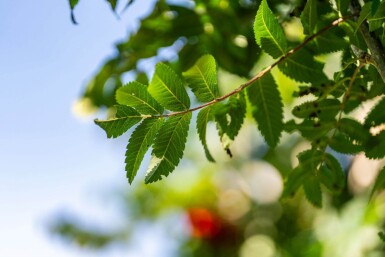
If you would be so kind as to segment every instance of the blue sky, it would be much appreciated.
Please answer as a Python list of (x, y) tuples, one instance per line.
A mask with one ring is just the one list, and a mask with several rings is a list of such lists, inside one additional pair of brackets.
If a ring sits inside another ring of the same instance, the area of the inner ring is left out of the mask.
[(68, 0), (55, 1), (41, 0), (39, 1), (0, 1), (0, 117), (1, 121), (0, 136), (0, 256), (51, 256), (121, 256), (121, 249), (114, 249), (98, 254), (69, 248), (59, 240), (51, 237), (46, 230), (47, 222), (55, 212), (69, 210), (85, 215), (89, 215), (98, 220), (109, 220), (114, 214), (114, 204), (99, 203), (99, 196), (117, 186), (125, 186), (124, 171), (124, 142), (107, 140), (103, 131), (93, 124), (92, 119), (84, 121), (75, 117), (71, 110), (73, 104), (78, 98), (86, 82), (109, 55), (113, 54), (113, 44), (124, 37), (138, 25), (136, 18), (149, 10), (152, 1), (136, 1), (132, 7), (118, 19), (113, 15), (105, 0), (91, 1), (82, 0), (75, 12), (79, 25), (75, 26), (70, 22)]

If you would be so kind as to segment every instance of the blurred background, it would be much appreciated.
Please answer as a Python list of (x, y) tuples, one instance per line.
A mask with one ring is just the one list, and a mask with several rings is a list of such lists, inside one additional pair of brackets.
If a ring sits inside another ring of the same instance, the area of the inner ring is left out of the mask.
[[(7, 1), (0, 2), (0, 93), (1, 97), (0, 170), (0, 256), (149, 256), (231, 256), (254, 257), (293, 256), (384, 256), (383, 244), (377, 235), (382, 228), (385, 213), (384, 196), (380, 195), (368, 203), (368, 191), (381, 162), (370, 161), (361, 156), (354, 158), (342, 155), (338, 156), (349, 176), (347, 186), (339, 196), (326, 195), (323, 209), (316, 209), (307, 202), (301, 191), (291, 198), (280, 200), (285, 175), (296, 165), (296, 155), (310, 146), (296, 136), (283, 135), (281, 144), (274, 150), (268, 148), (259, 134), (249, 114), (236, 140), (231, 145), (232, 159), (223, 150), (214, 125), (208, 127), (208, 145), (217, 163), (206, 162), (202, 147), (195, 133), (190, 133), (184, 158), (176, 170), (166, 180), (150, 185), (143, 185), (145, 162), (133, 185), (127, 185), (124, 169), (124, 156), (128, 135), (114, 140), (107, 140), (103, 131), (92, 122), (95, 117), (103, 118), (113, 104), (113, 92), (118, 86), (136, 78), (146, 82), (156, 61), (170, 61), (175, 69), (183, 70), (190, 65), (204, 52), (212, 52), (219, 64), (219, 80), (222, 93), (233, 89), (272, 60), (259, 51), (254, 42), (251, 23), (258, 5), (252, 1), (214, 1), (216, 8), (197, 5), (197, 11), (203, 18), (202, 28), (191, 25), (181, 36), (172, 34), (178, 24), (187, 24), (197, 18), (187, 10), (193, 3), (189, 1), (173, 1), (179, 7), (172, 7), (153, 1), (136, 1), (122, 13), (124, 3), (118, 6), (116, 15), (105, 1), (81, 1), (74, 11), (78, 26), (71, 23), (68, 1), (55, 2), (42, 0), (38, 4), (31, 2), (19, 3)], [(293, 104), (292, 94), (299, 87), (295, 82), (285, 77), (277, 70), (272, 72), (279, 85), (285, 104)], [(286, 35), (294, 42), (303, 37), (301, 26), (297, 20), (283, 20)], [(331, 77), (340, 53), (336, 53), (319, 57), (327, 63), (325, 71)], [(126, 39), (140, 27), (140, 20), (152, 13), (153, 24), (149, 18), (134, 41)], [(278, 7), (284, 17), (292, 3)], [(187, 18), (170, 24), (174, 17)], [(139, 56), (136, 60), (129, 50), (135, 50)]]

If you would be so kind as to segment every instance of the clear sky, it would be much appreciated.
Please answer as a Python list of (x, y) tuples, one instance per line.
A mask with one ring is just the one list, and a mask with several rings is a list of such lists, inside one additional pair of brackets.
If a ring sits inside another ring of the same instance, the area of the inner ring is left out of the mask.
[(90, 216), (95, 220), (110, 220), (113, 215), (114, 206), (98, 200), (102, 194), (117, 186), (125, 186), (124, 161), (124, 142), (107, 140), (103, 131), (92, 123), (92, 119), (84, 121), (75, 117), (71, 110), (73, 104), (81, 93), (86, 82), (109, 55), (113, 54), (113, 44), (127, 35), (138, 23), (135, 19), (149, 10), (152, 1), (136, 1), (130, 9), (118, 20), (113, 14), (105, 0), (90, 1), (82, 0), (75, 12), (79, 25), (75, 26), (70, 21), (68, 0), (42, 0), (38, 1), (0, 1), (0, 171), (0, 256), (14, 257), (23, 256), (55, 257), (70, 256), (122, 256), (121, 249), (112, 249), (98, 254), (94, 252), (80, 251), (69, 247), (56, 238), (52, 238), (47, 231), (47, 221), (58, 211), (71, 211)]

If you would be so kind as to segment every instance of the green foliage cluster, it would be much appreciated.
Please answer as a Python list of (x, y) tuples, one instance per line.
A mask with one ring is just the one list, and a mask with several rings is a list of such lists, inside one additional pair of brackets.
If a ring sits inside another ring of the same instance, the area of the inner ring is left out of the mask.
[[(299, 164), (286, 178), (284, 196), (292, 195), (301, 187), (310, 202), (316, 206), (322, 206), (322, 188), (334, 194), (340, 194), (345, 187), (346, 175), (334, 153), (354, 155), (363, 152), (369, 159), (379, 159), (385, 157), (385, 116), (383, 112), (385, 101), (384, 51), (385, 39), (385, 3), (378, 1), (366, 1), (362, 7), (357, 1), (336, 0), (331, 2), (311, 0), (292, 5), (289, 13), (276, 8), (279, 1), (197, 1), (194, 6), (170, 5), (158, 0), (152, 14), (142, 20), (141, 28), (128, 41), (117, 46), (119, 54), (106, 63), (88, 86), (85, 97), (91, 98), (96, 106), (116, 107), (116, 116), (110, 119), (94, 121), (106, 132), (108, 137), (117, 137), (135, 125), (139, 124), (131, 135), (126, 151), (126, 168), (128, 180), (132, 182), (147, 151), (152, 147), (152, 160), (145, 179), (146, 183), (158, 181), (175, 169), (183, 156), (193, 111), (197, 111), (196, 129), (208, 160), (213, 163), (214, 159), (208, 149), (206, 135), (207, 123), (215, 122), (224, 149), (231, 156), (230, 146), (243, 124), (248, 108), (268, 146), (273, 148), (279, 144), (282, 133), (298, 133), (311, 143), (311, 148), (298, 154)], [(292, 107), (291, 115), (284, 115), (284, 105), (276, 82), (270, 71), (276, 66), (284, 75), (302, 84), (293, 96), (299, 99), (304, 98), (301, 104)], [(183, 42), (183, 47), (177, 51), (178, 61), (168, 64), (160, 62), (156, 65), (154, 75), (149, 81), (137, 65), (141, 60), (156, 55), (159, 48), (172, 45), (179, 40)], [(221, 95), (217, 75), (218, 66), (237, 75), (246, 77), (250, 80), (229, 93)], [(324, 64), (318, 56), (335, 52), (341, 52), (341, 68), (331, 76), (324, 74)], [(283, 22), (291, 20), (298, 17), (303, 27), (304, 39), (289, 40), (282, 26)], [(250, 78), (250, 72), (263, 51), (276, 61), (255, 76)], [(352, 115), (363, 103), (370, 100), (377, 102), (362, 123)], [(129, 70), (137, 74), (137, 81), (122, 85), (120, 76)], [(384, 187), (383, 168), (373, 190)], [(105, 84), (113, 87), (113, 94), (106, 93)], [(244, 41), (244, 46), (236, 42), (238, 38)], [(117, 2), (109, 1), (114, 10)], [(70, 1), (72, 9), (78, 1)], [(191, 95), (185, 88), (191, 88)], [(221, 7), (222, 2), (228, 5)]]

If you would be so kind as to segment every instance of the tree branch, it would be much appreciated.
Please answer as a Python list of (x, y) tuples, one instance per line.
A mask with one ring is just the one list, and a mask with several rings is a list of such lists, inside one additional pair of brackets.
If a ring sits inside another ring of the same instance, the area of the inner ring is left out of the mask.
[(248, 81), (229, 93), (222, 96), (211, 101), (196, 107), (183, 111), (175, 112), (158, 116), (151, 116), (154, 117), (167, 117), (185, 114), (186, 113), (195, 111), (211, 105), (224, 100), (235, 94), (236, 94), (243, 90), (252, 84), (274, 68), (276, 66), (284, 61), (292, 55), (301, 49), (311, 41), (315, 38), (323, 33), (345, 21), (355, 16), (350, 14), (350, 16), (342, 17), (332, 22), (332, 23), (318, 31), (318, 32), (312, 35), (307, 38), (300, 44), (296, 47), (287, 52), (276, 61), (272, 64), (260, 72)]
[[(359, 29), (365, 41), (365, 42), (371, 53), (371, 57), (375, 65), (375, 66), (383, 80), (385, 83), (385, 50), (377, 36), (372, 32), (370, 32), (369, 27), (367, 21), (363, 21), (359, 28)], [(357, 0), (352, 0), (350, 6), (351, 12), (354, 13), (360, 13), (361, 9), (361, 7)]]

